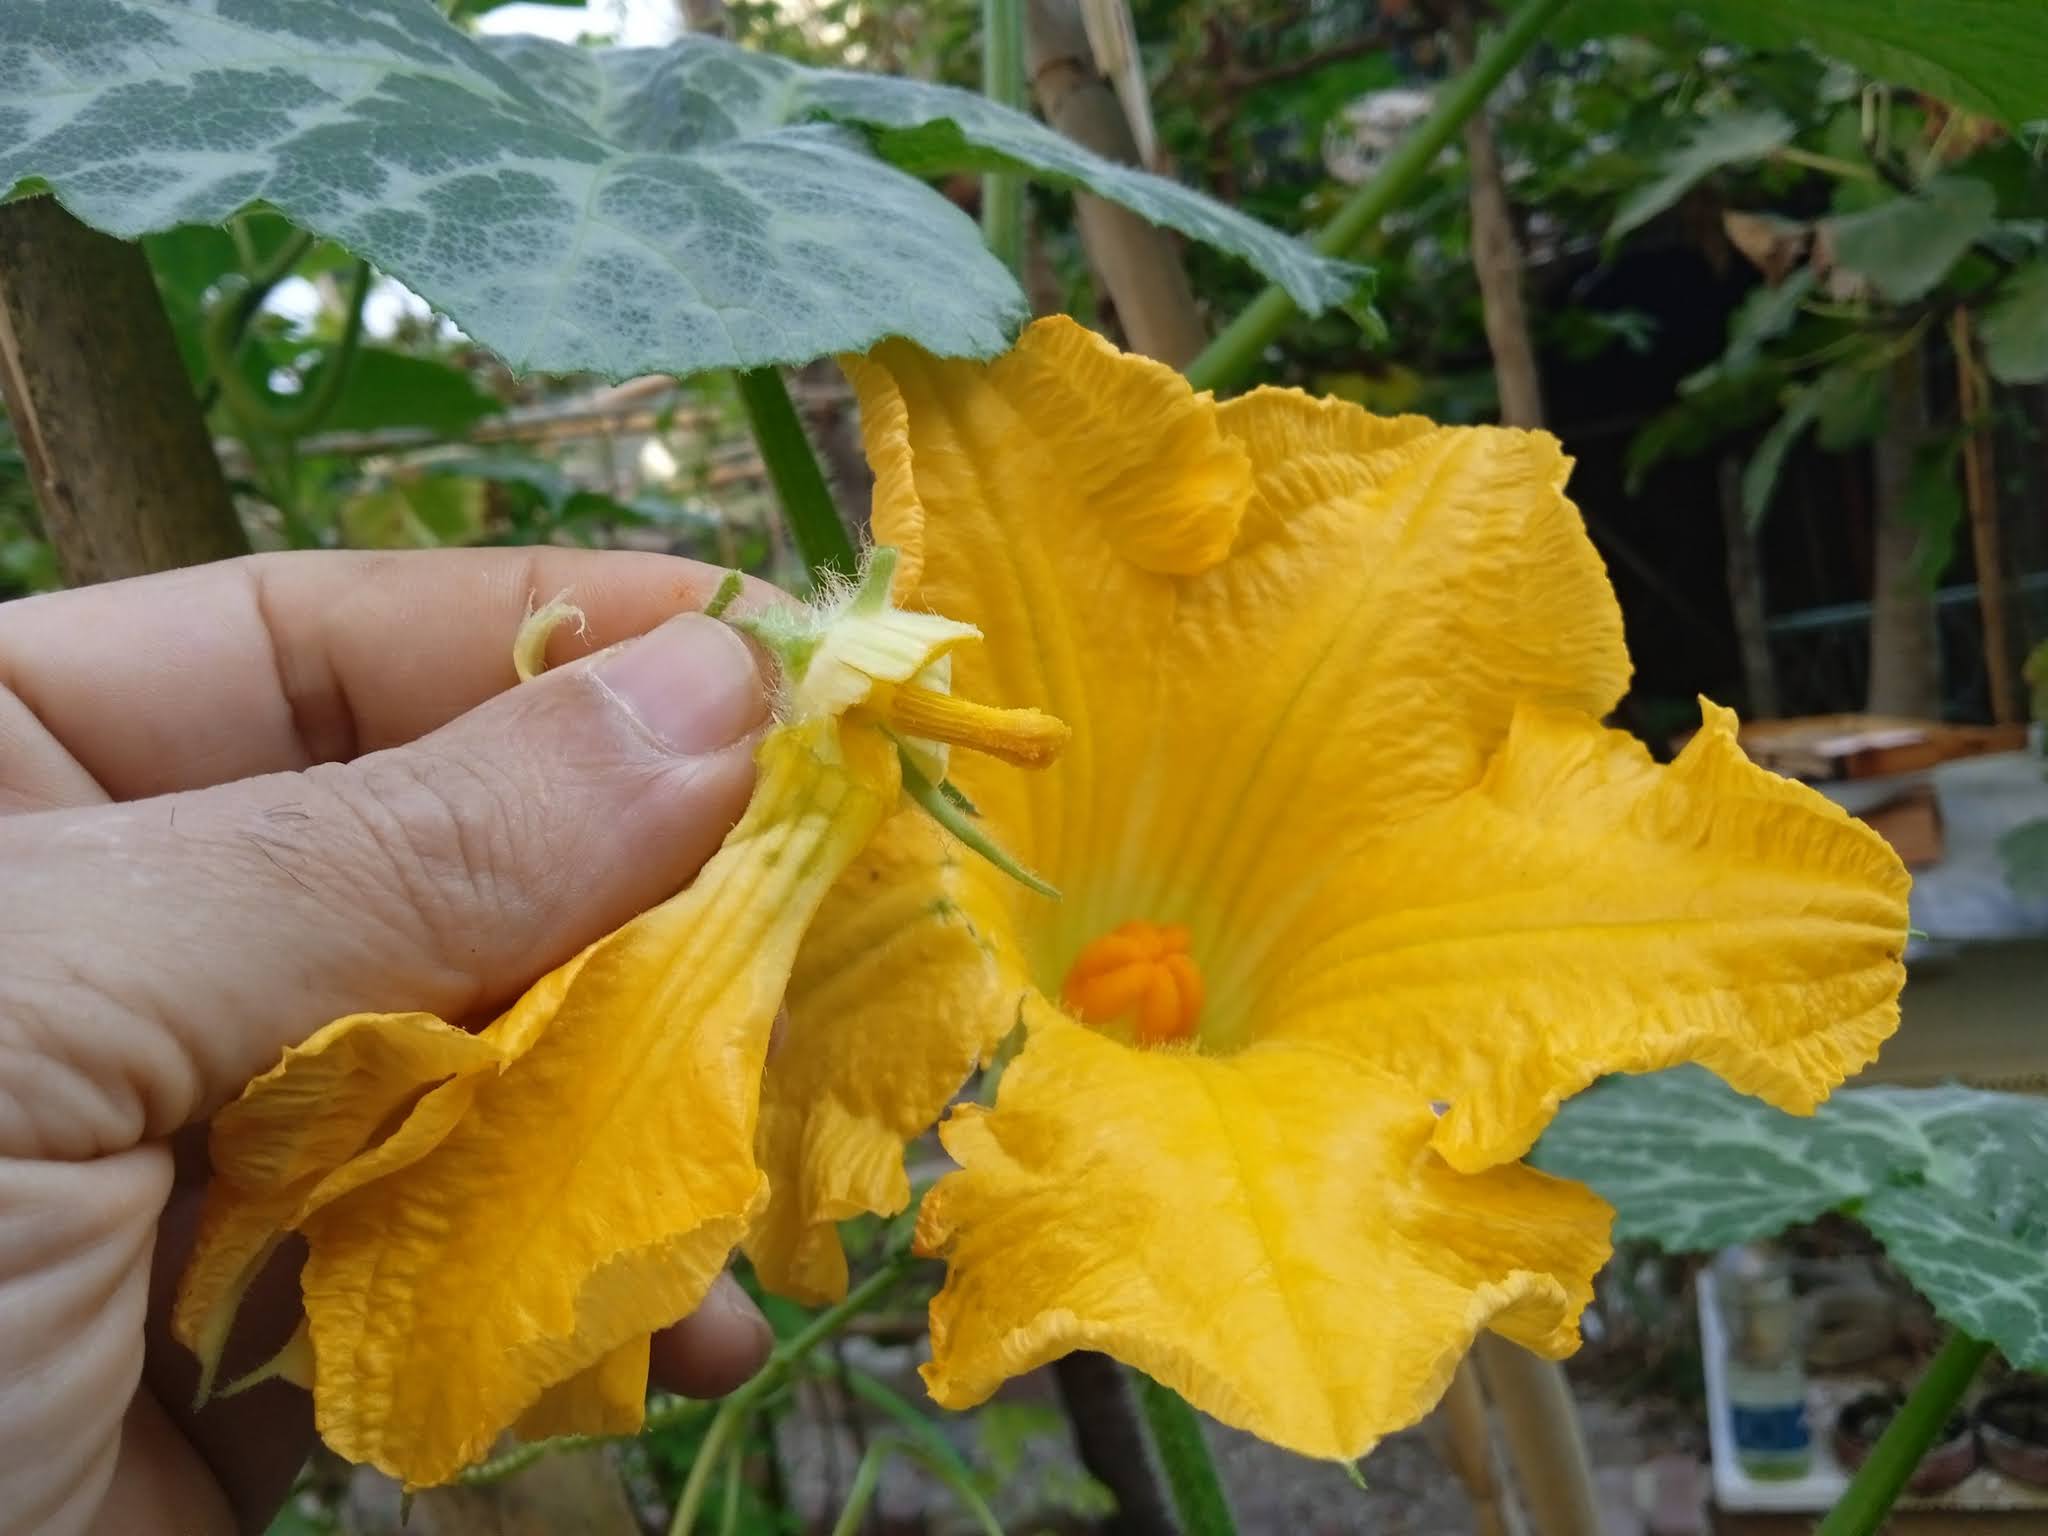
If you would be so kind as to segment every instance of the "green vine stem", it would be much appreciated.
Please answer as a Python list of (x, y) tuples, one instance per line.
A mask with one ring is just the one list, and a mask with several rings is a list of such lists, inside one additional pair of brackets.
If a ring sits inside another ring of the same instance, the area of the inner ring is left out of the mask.
[(1195, 1411), (1173, 1390), (1135, 1372), (1139, 1407), (1149, 1430), (1184, 1536), (1236, 1536), (1235, 1521)]
[(1989, 1342), (1953, 1331), (1850, 1482), (1843, 1495), (1816, 1529), (1815, 1536), (1872, 1536), (1880, 1530), (1925, 1452), (1932, 1446), (1993, 1347)]
[[(1441, 87), (1433, 109), (1368, 182), (1355, 191), (1311, 243), (1323, 255), (1340, 257), (1352, 253), (1388, 212), (1404, 201), (1440, 153), (1572, 0), (1525, 0), (1504, 28), (1487, 43), (1466, 73)], [(1261, 293), (1188, 365), (1187, 376), (1197, 389), (1220, 390), (1236, 386), (1254, 372), (1265, 350), (1300, 311), (1284, 290), (1274, 284)]]
[(640, 1429), (629, 1435), (566, 1435), (523, 1443), (500, 1455), (473, 1465), (459, 1474), (455, 1481), (462, 1485), (482, 1485), (504, 1480), (545, 1457), (623, 1441), (658, 1432), (713, 1414), (715, 1404), (693, 1399), (675, 1399), (648, 1413)]
[(737, 1536), (739, 1520), (744, 1463), (745, 1434), (735, 1439), (726, 1458), (724, 1498), (718, 1528), (719, 1536)]
[[(1019, 111), (1026, 110), (1025, 50), (1023, 0), (982, 0), (983, 92), (990, 100)], [(1026, 203), (1024, 178), (1015, 172), (994, 172), (984, 175), (982, 186), (982, 223), (986, 244), (1013, 274), (1021, 276), (1024, 260)]]
[(856, 569), (856, 553), (779, 370), (770, 366), (742, 371), (736, 375), (740, 395), (752, 431), (798, 549), (814, 581), (827, 571), (850, 578)]
[(739, 1429), (768, 1395), (777, 1390), (818, 1346), (838, 1333), (851, 1319), (870, 1308), (902, 1279), (912, 1262), (908, 1254), (898, 1254), (848, 1293), (843, 1299), (814, 1318), (805, 1328), (776, 1348), (760, 1372), (721, 1401), (680, 1494), (667, 1536), (692, 1536), (712, 1473)]
[(1001, 1526), (977, 1488), (951, 1463), (934, 1456), (922, 1446), (894, 1435), (884, 1435), (874, 1440), (858, 1465), (847, 1499), (830, 1536), (857, 1536), (878, 1487), (881, 1474), (891, 1456), (904, 1455), (918, 1461), (953, 1493), (986, 1536), (1003, 1536)]
[[(249, 273), (247, 282), (230, 297), (219, 300), (209, 311), (200, 338), (213, 374), (200, 393), (201, 413), (210, 412), (223, 390), (216, 348), (232, 358), (252, 320), (266, 299), (316, 243), (314, 235), (299, 231), (276, 251), (269, 262)], [(250, 262), (251, 241), (243, 222), (237, 221), (232, 227), (235, 244), (245, 266)]]
[(364, 305), (374, 275), (368, 262), (358, 260), (346, 301), (343, 332), (312, 387), (299, 399), (284, 401), (270, 395), (244, 378), (235, 360), (243, 328), (262, 301), (260, 294), (248, 305), (248, 295), (268, 292), (281, 277), (258, 278), (238, 299), (215, 309), (204, 328), (204, 343), (210, 369), (231, 410), (249, 431), (293, 439), (311, 432), (333, 409), (361, 339)]

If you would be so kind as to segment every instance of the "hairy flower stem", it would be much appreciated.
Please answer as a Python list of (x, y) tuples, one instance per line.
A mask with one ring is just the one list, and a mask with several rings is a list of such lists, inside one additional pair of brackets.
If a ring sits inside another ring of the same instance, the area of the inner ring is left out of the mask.
[(1857, 1472), (1845, 1492), (1816, 1529), (1815, 1536), (1875, 1536), (1927, 1450), (1932, 1446), (1991, 1350), (1991, 1343), (1953, 1330)]
[(1162, 1468), (1184, 1536), (1237, 1536), (1235, 1521), (1196, 1413), (1176, 1392), (1139, 1373), (1136, 1382), (1138, 1400)]
[[(1027, 111), (1024, 53), (1024, 20), (1022, 0), (982, 0), (983, 93), (992, 101), (1021, 112)], [(1015, 275), (1021, 275), (1024, 261), (1026, 204), (1024, 178), (1016, 172), (990, 172), (982, 180), (982, 222), (984, 238), (992, 253)]]
[[(1467, 72), (1441, 89), (1431, 112), (1364, 185), (1353, 192), (1330, 223), (1311, 242), (1323, 255), (1340, 257), (1352, 254), (1383, 217), (1407, 197), (1434, 161), (1571, 0), (1525, 0), (1504, 28), (1484, 46)], [(1272, 284), (1241, 312), (1187, 367), (1187, 376), (1197, 389), (1220, 390), (1237, 386), (1256, 370), (1263, 352), (1300, 311), (1284, 289)]]
[(826, 570), (851, 578), (857, 566), (854, 548), (780, 372), (773, 365), (738, 372), (736, 379), (749, 423), (798, 550), (814, 581)]
[(736, 1433), (766, 1396), (778, 1388), (815, 1348), (842, 1330), (850, 1320), (872, 1306), (904, 1277), (911, 1262), (909, 1254), (898, 1254), (852, 1290), (842, 1300), (813, 1319), (803, 1330), (776, 1348), (761, 1371), (723, 1400), (707, 1431), (678, 1500), (667, 1536), (691, 1536), (713, 1472)]

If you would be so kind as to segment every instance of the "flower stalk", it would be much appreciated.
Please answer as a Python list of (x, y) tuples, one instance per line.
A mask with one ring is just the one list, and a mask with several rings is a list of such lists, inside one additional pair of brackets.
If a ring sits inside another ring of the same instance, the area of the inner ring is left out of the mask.
[(827, 570), (850, 578), (857, 566), (855, 550), (781, 374), (772, 366), (740, 371), (736, 376), (740, 395), (752, 431), (799, 553), (814, 581)]
[(712, 1475), (736, 1434), (766, 1397), (779, 1388), (818, 1346), (836, 1335), (849, 1321), (871, 1307), (902, 1279), (912, 1261), (907, 1253), (897, 1255), (772, 1352), (768, 1362), (754, 1377), (723, 1399), (693, 1463), (669, 1528), (668, 1536), (691, 1536)]
[[(1027, 111), (1024, 54), (1024, 20), (1022, 0), (982, 0), (983, 92), (990, 100), (1020, 112)], [(1013, 273), (1021, 276), (1024, 260), (1026, 203), (1024, 178), (1016, 172), (994, 172), (984, 175), (982, 187), (982, 222), (985, 241), (993, 254)]]
[(1952, 1331), (1838, 1501), (1816, 1529), (1815, 1536), (1872, 1536), (1879, 1531), (1921, 1460), (1955, 1410), (1993, 1346), (1958, 1330)]
[[(1432, 111), (1390, 156), (1375, 175), (1353, 193), (1311, 243), (1322, 255), (1340, 257), (1351, 255), (1388, 212), (1405, 200), (1436, 158), (1482, 106), (1502, 79), (1520, 62), (1571, 0), (1526, 0), (1503, 28), (1480, 50), (1470, 70), (1441, 88)], [(1281, 287), (1272, 284), (1249, 305), (1189, 364), (1185, 375), (1198, 390), (1226, 390), (1242, 383), (1256, 369), (1262, 354), (1300, 310)]]
[(1135, 1380), (1140, 1410), (1148, 1427), (1184, 1536), (1236, 1536), (1237, 1526), (1195, 1411), (1175, 1391), (1140, 1373)]

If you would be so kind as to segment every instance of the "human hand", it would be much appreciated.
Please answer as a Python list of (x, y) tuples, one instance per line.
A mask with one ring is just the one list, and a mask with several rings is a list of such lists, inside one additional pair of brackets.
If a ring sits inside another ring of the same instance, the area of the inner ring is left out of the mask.
[[(204, 1120), (294, 1043), (348, 1012), (415, 1009), (484, 1020), (542, 973), (688, 882), (740, 814), (752, 784), (751, 738), (768, 708), (749, 650), (728, 628), (697, 615), (722, 573), (669, 557), (547, 549), (379, 555), (312, 553), (260, 557), (0, 605), (0, 1380), (0, 1533), (260, 1531), (304, 1459), (313, 1431), (306, 1395), (276, 1381), (192, 1412), (196, 1364), (165, 1327), (205, 1181)], [(653, 1372), (666, 1386), (703, 1396), (726, 1391), (757, 1369), (771, 1341), (764, 1321), (728, 1278), (698, 1312), (655, 1340)], [(590, 613), (590, 634), (557, 633), (555, 661), (650, 633), (613, 653), (511, 690), (510, 641), (531, 600), (566, 590)], [(268, 1358), (296, 1321), (296, 1254), (283, 1253), (250, 1291), (222, 1379)]]

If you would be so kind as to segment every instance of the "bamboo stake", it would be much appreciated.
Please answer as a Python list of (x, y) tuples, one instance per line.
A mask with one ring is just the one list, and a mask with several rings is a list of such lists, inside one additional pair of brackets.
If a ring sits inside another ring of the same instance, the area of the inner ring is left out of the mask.
[[(1087, 194), (1076, 194), (1075, 206), (1084, 248), (1131, 349), (1181, 368), (1199, 353), (1208, 338), (1173, 235), (1118, 205)], [(1032, 86), (1046, 121), (1065, 136), (1111, 160), (1137, 165), (1141, 152), (1124, 107), (1096, 67), (1077, 0), (1028, 0), (1026, 13)]]
[(1994, 722), (2008, 725), (2024, 718), (2013, 663), (2006, 609), (2006, 578), (2004, 566), (1987, 383), (1975, 356), (1972, 325), (1968, 309), (1959, 305), (1952, 313), (1950, 330), (1957, 372), (1958, 409), (1966, 435), (1961, 454), (1982, 625), (1982, 642)]

